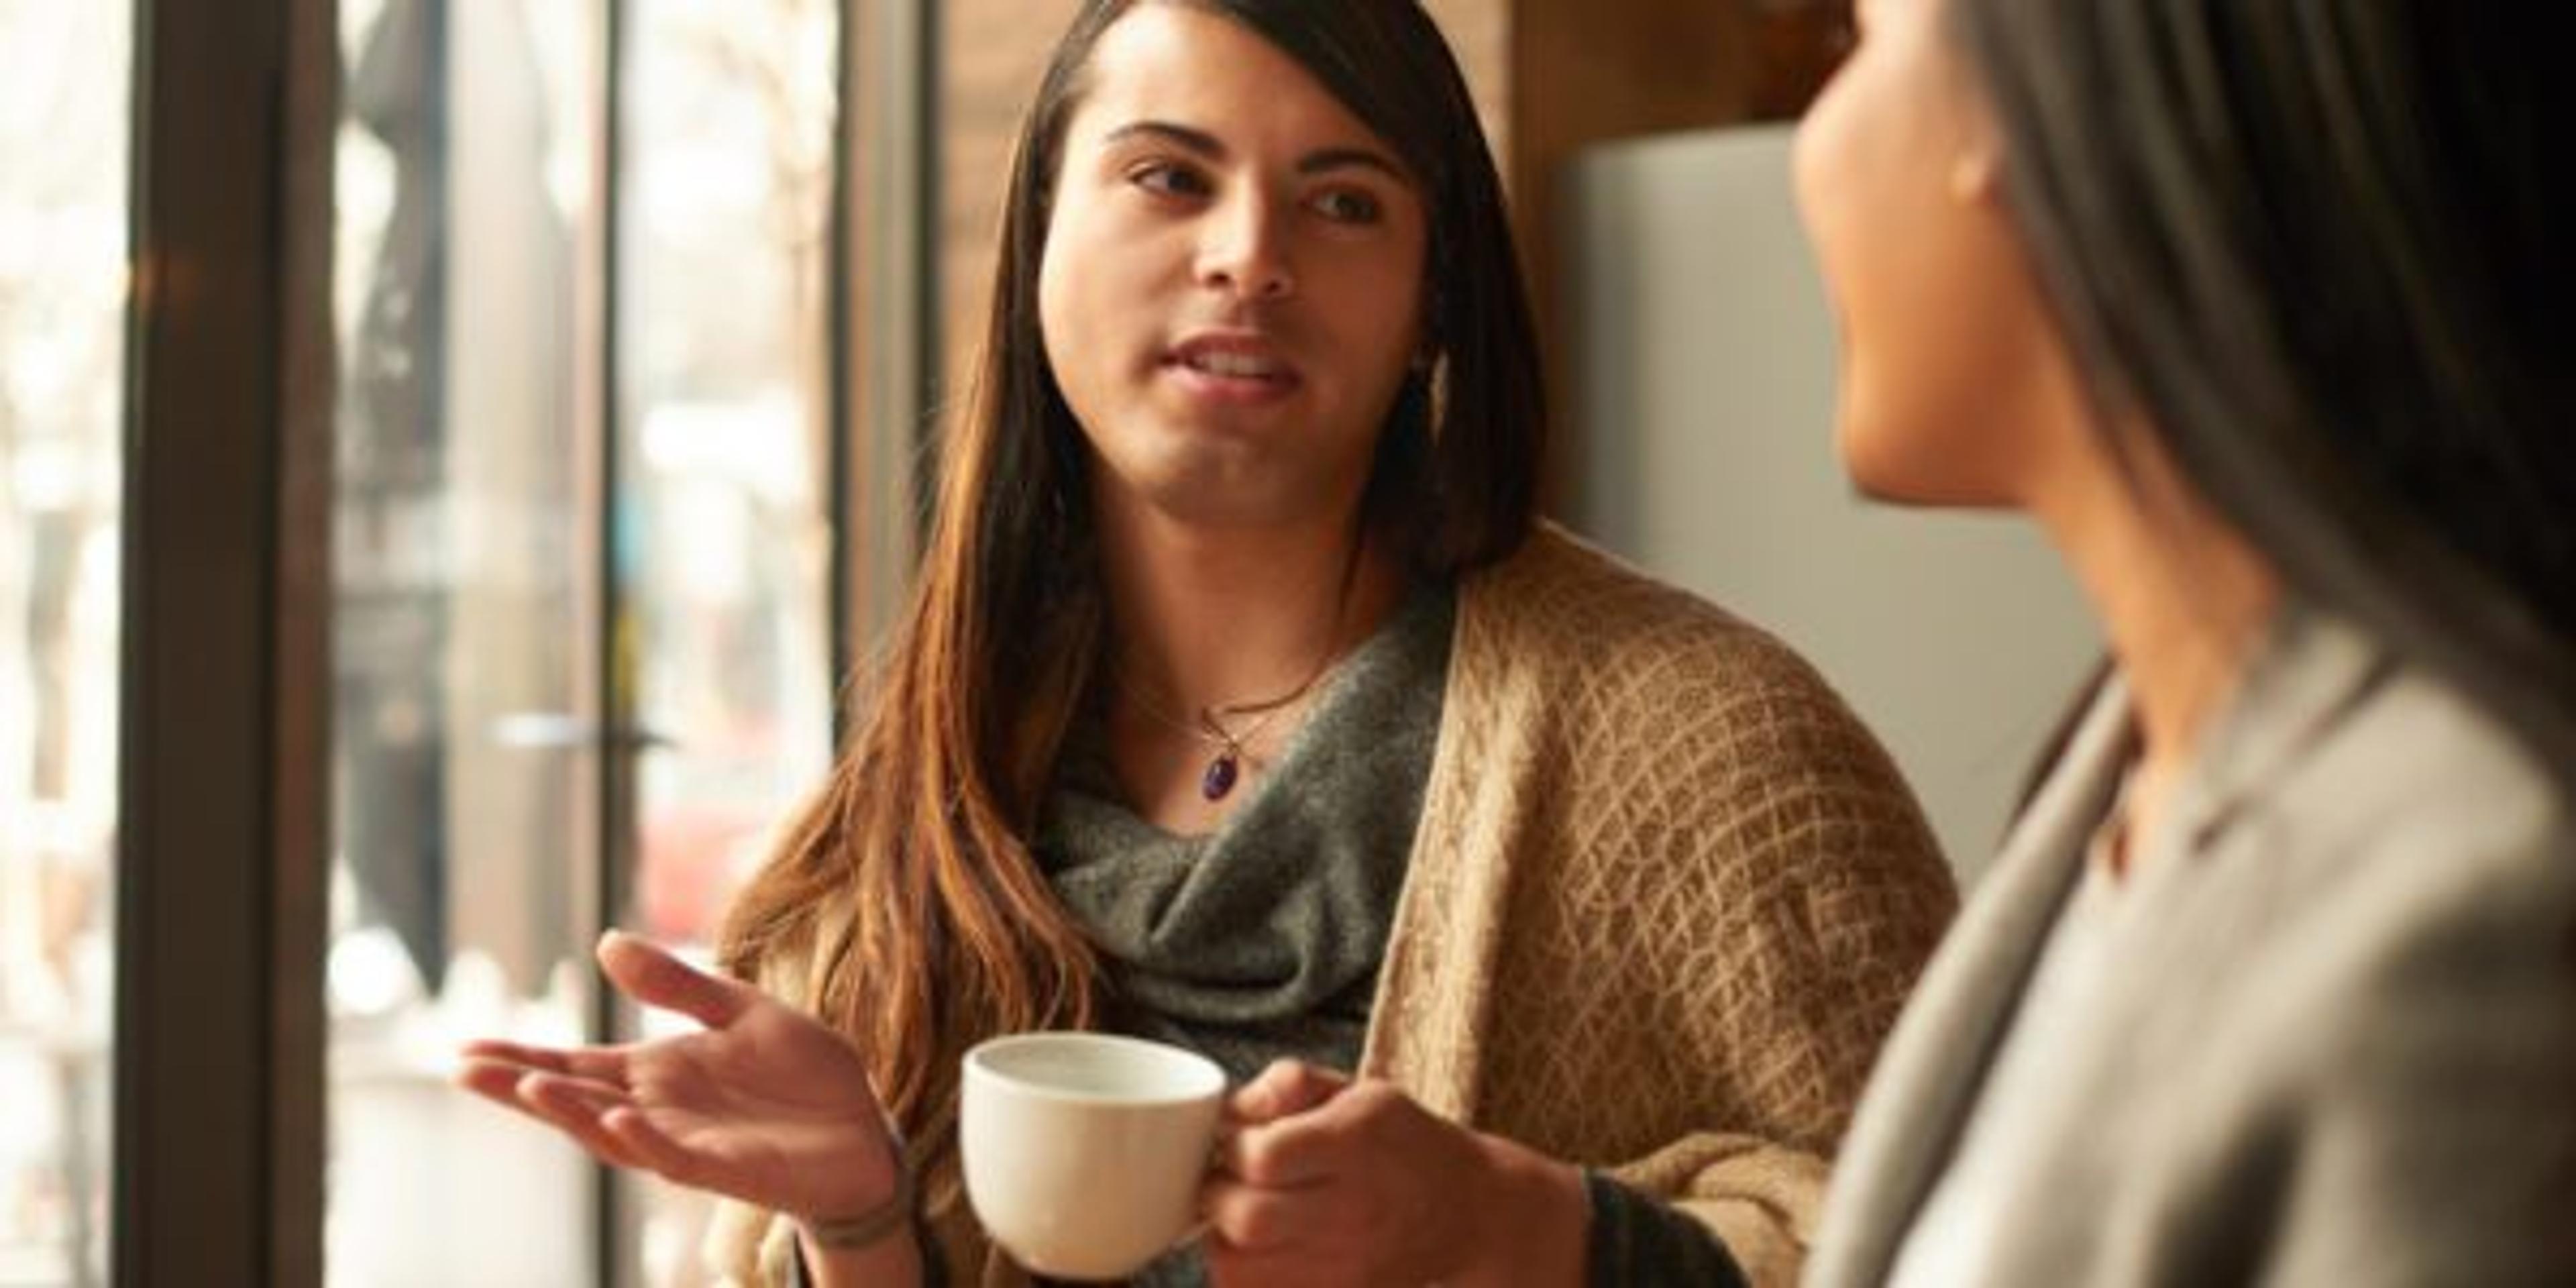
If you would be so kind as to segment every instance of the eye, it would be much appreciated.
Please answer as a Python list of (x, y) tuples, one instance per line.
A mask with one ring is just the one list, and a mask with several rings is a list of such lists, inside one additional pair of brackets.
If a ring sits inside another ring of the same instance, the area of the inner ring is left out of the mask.
[(1143, 163), (1131, 168), (1127, 174), (1128, 182), (1157, 195), (1179, 197), (1206, 196), (1212, 189), (1205, 176), (1194, 168), (1178, 162), (1158, 160)]
[(1384, 203), (1375, 195), (1360, 189), (1330, 189), (1316, 195), (1309, 203), (1310, 207), (1326, 218), (1335, 222), (1364, 225), (1380, 223), (1385, 216)]

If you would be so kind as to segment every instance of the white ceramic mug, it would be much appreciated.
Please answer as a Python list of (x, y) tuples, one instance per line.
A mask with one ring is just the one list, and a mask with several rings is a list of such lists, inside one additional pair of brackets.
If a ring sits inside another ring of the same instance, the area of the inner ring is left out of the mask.
[(1019, 1264), (1035, 1273), (1076, 1280), (1116, 1279), (1131, 1275), (1181, 1239), (1196, 1223), (1196, 1196), (1211, 1160), (1226, 1080), (1222, 1068), (1199, 1054), (1145, 1040), (1093, 1033), (1042, 1032), (991, 1039), (965, 1054), (962, 1073), (961, 1152), (968, 1199), (988, 1235)]

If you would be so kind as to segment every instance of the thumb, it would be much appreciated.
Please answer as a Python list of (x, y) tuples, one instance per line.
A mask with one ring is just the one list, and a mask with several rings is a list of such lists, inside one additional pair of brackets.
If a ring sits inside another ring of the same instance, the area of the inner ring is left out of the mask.
[(748, 984), (697, 970), (659, 946), (621, 931), (612, 930), (603, 935), (595, 952), (602, 968), (619, 990), (638, 1002), (687, 1015), (712, 1030), (728, 1027), (763, 997)]

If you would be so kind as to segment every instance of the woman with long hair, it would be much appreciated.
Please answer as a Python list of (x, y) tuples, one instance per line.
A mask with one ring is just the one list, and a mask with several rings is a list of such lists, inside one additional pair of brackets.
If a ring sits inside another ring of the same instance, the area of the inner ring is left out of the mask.
[(2568, 78), (2540, 9), (2438, 0), (1860, 0), (1863, 40), (1800, 128), (1797, 188), (1845, 329), (1840, 450), (1864, 490), (1902, 503), (2020, 508), (2044, 528), (2099, 613), (2113, 663), (1891, 1039), (1840, 1161), (1814, 1285), (2568, 1284), (2576, 1281), (2576, 382), (2566, 311), (2576, 292)]
[[(1012, 174), (991, 323), (971, 408), (945, 441), (934, 525), (906, 620), (858, 691), (854, 741), (727, 921), (719, 979), (629, 939), (603, 945), (603, 966), (634, 997), (696, 1015), (707, 1031), (629, 1048), (551, 1052), (491, 1042), (469, 1049), (465, 1085), (556, 1124), (602, 1157), (735, 1197), (760, 1213), (736, 1270), (844, 1282), (1009, 1277), (960, 1201), (955, 1150), (960, 1054), (989, 1036), (1041, 1028), (1110, 1028), (1201, 1049), (1244, 1080), (1285, 1059), (1303, 1108), (1379, 1111), (1326, 1162), (1412, 1204), (1306, 1251), (1215, 1234), (1204, 1253), (1221, 1278), (1328, 1250), (1346, 1274), (1465, 1282), (1495, 1273), (1620, 1282), (1694, 1265), (1782, 1284), (1796, 1272), (1829, 1157), (1879, 1042), (1953, 903), (1922, 816), (1881, 750), (1805, 663), (1750, 625), (1624, 568), (1534, 518), (1545, 399), (1500, 187), (1461, 75), (1435, 27), (1413, 0), (1093, 0), (1076, 16), (1032, 104)], [(1191, 1278), (1201, 1255), (1185, 1250), (1146, 1277)], [(922, 1232), (881, 1219), (919, 1199)]]

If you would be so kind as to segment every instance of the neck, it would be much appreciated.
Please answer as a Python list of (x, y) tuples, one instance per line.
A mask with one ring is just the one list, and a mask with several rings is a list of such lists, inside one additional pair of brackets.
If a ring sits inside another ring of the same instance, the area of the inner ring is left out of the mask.
[(1266, 700), (1293, 691), (1383, 620), (1403, 594), (1403, 571), (1377, 543), (1365, 541), (1356, 511), (1269, 526), (1217, 528), (1180, 521), (1144, 506), (1105, 501), (1099, 506), (1102, 565), (1114, 631), (1110, 644), (1120, 672), (1149, 686), (1182, 713)]
[(2063, 554), (2103, 623), (2111, 652), (2132, 694), (2142, 740), (2141, 784), (2153, 797), (2189, 763), (2206, 726), (2231, 695), (2279, 602), (2278, 575), (2266, 559), (2179, 479), (2168, 458), (2142, 435), (2137, 479), (2125, 477), (2107, 449), (2081, 453), (2034, 493), (2030, 508)]

